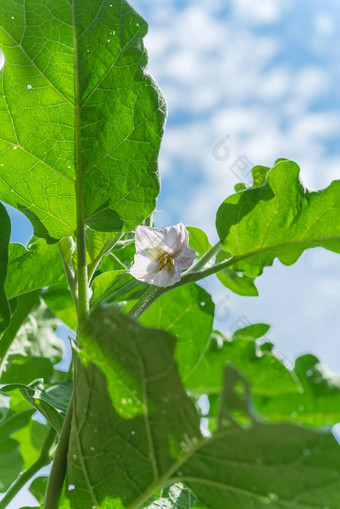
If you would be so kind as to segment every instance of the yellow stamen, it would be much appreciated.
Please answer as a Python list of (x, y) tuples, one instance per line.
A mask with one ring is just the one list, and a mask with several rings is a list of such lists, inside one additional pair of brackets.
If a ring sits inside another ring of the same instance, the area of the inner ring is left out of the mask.
[(166, 266), (170, 272), (173, 267), (174, 267), (175, 263), (175, 261), (173, 257), (168, 253), (163, 253), (163, 254), (159, 259), (159, 271), (160, 271)]

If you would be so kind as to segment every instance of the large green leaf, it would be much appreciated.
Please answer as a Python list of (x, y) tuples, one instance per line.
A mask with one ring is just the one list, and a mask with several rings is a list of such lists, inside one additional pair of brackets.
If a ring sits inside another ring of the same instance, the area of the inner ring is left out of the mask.
[[(181, 454), (181, 447), (186, 447), (186, 442), (200, 436), (199, 420), (194, 407), (182, 387), (173, 356), (175, 340), (169, 333), (145, 328), (130, 319), (111, 310), (107, 311), (98, 308), (91, 316), (86, 333), (82, 337), (80, 361), (76, 361), (74, 409), (70, 446), (67, 484), (76, 489), (69, 489), (72, 507), (85, 509), (94, 505), (99, 506), (103, 499), (120, 496), (126, 504), (136, 499), (156, 479), (172, 465), (172, 455), (177, 456)], [(108, 440), (102, 439), (108, 435)]]
[(181, 384), (174, 361), (174, 340), (167, 332), (146, 328), (115, 311), (98, 308), (91, 316), (81, 338), (82, 349), (76, 362), (74, 411), (68, 460), (67, 495), (70, 499), (72, 509), (97, 507), (101, 509), (136, 509), (152, 504), (162, 488), (168, 484), (181, 483), (189, 487), (198, 498), (197, 506), (210, 509), (264, 507), (270, 503), (276, 508), (291, 507), (295, 509), (325, 508), (337, 509), (339, 501), (340, 471), (340, 448), (330, 432), (318, 432), (289, 424), (279, 425), (258, 424), (251, 416), (252, 426), (244, 428), (235, 425), (232, 417), (234, 409), (249, 410), (249, 387), (246, 393), (240, 392), (239, 383), (246, 384), (245, 380), (229, 367), (226, 371), (217, 431), (209, 438), (202, 437), (198, 428), (198, 417)]
[(251, 384), (253, 398), (256, 408), (263, 418), (269, 421), (300, 423), (315, 427), (330, 426), (340, 422), (340, 378), (331, 374), (313, 355), (305, 355), (297, 359), (293, 370), (288, 370), (283, 363), (272, 351), (272, 344), (266, 343), (261, 346), (255, 342), (266, 331), (257, 324), (235, 332), (231, 339), (217, 332), (213, 334), (209, 347), (204, 354), (192, 374), (185, 382), (186, 387), (198, 394), (208, 394), (210, 406), (207, 416), (210, 420), (210, 428), (214, 429), (216, 418), (218, 414), (219, 399), (218, 395), (223, 381), (221, 373), (225, 364), (230, 363), (237, 367), (247, 378)]
[(246, 509), (253, 507), (261, 508), (268, 506), (278, 509), (289, 507), (293, 509), (329, 508), (336, 509), (339, 503), (340, 469), (340, 449), (334, 438), (328, 434), (323, 434), (291, 425), (273, 425), (269, 426), (256, 424), (249, 429), (227, 428), (218, 432), (192, 455), (180, 468), (178, 478), (192, 489), (204, 507), (211, 509), (231, 508)]
[(9, 217), (6, 210), (0, 202), (0, 268), (1, 266), (0, 275), (0, 333), (4, 331), (7, 327), (9, 323), (10, 319), (10, 311), (5, 291), (5, 284), (7, 272), (8, 256), (8, 249), (10, 237), (11, 230), (11, 226)]
[(209, 345), (212, 330), (214, 315), (214, 305), (210, 296), (204, 289), (195, 284), (191, 284), (174, 290), (163, 295), (141, 316), (140, 321), (145, 325), (153, 328), (164, 329), (175, 335), (177, 339), (175, 356), (181, 376), (185, 383), (191, 376), (201, 362)]
[(0, 91), (0, 141), (1, 163), (0, 198), (23, 212), (33, 223), (35, 234), (51, 242), (74, 233), (76, 226), (76, 188), (79, 201), (83, 200), (86, 224), (97, 230), (131, 229), (153, 211), (159, 188), (156, 162), (163, 129), (166, 107), (158, 87), (145, 71), (147, 56), (142, 42), (147, 30), (147, 24), (124, 0), (105, 2), (99, 0), (83, 3), (79, 1), (55, 0), (39, 3), (34, 0), (7, 0), (0, 10), (0, 46), (5, 56), (5, 64), (1, 72)]
[(216, 224), (223, 249), (235, 256), (235, 263), (232, 267), (243, 271), (250, 276), (255, 277), (262, 273), (263, 267), (271, 265), (276, 257), (284, 264), (291, 265), (297, 260), (305, 249), (320, 246), (336, 252), (340, 252), (340, 182), (336, 181), (323, 191), (309, 192), (301, 183), (299, 179), (299, 167), (293, 162), (285, 160), (279, 160), (275, 166), (268, 172), (266, 182), (259, 187), (247, 189), (231, 196), (225, 200), (218, 210)]

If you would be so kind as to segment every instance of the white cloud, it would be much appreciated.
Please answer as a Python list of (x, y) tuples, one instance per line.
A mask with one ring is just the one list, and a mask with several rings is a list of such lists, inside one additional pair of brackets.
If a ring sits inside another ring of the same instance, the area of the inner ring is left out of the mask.
[(314, 25), (318, 33), (323, 36), (328, 36), (333, 34), (335, 30), (336, 26), (335, 20), (334, 19), (329, 13), (325, 12), (320, 12), (315, 16), (314, 21)]
[(243, 20), (264, 24), (268, 24), (277, 23), (281, 18), (284, 11), (290, 7), (291, 2), (284, 0), (233, 0), (232, 3), (235, 14)]

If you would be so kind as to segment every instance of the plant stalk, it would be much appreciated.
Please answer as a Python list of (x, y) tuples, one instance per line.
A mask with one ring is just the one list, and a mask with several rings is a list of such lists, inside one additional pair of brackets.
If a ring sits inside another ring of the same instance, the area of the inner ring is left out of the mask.
[[(86, 253), (85, 226), (82, 175), (81, 132), (80, 103), (79, 73), (78, 58), (78, 49), (76, 33), (75, 10), (75, 0), (72, 0), (72, 7), (73, 40), (74, 50), (74, 74), (75, 96), (75, 170), (76, 174), (75, 189), (77, 220), (77, 230), (76, 234), (77, 248), (77, 280), (78, 298), (77, 302), (78, 316), (78, 335), (89, 310), (88, 287), (88, 275)], [(73, 412), (73, 399), (74, 395), (72, 394), (61, 432), (48, 483), (44, 508), (47, 509), (57, 509), (62, 490), (67, 469), (67, 456), (69, 445)]]
[[(128, 314), (134, 319), (138, 319), (150, 306), (154, 301), (158, 299), (161, 295), (167, 291), (167, 288), (163, 288), (154, 286), (150, 286), (145, 292), (138, 302), (132, 307)], [(172, 288), (174, 287), (169, 287)]]
[(67, 457), (73, 410), (73, 397), (72, 395), (62, 428), (51, 471), (49, 478), (46, 492), (44, 509), (57, 509), (58, 507), (60, 497), (62, 490), (67, 467)]
[(187, 274), (200, 270), (205, 267), (205, 266), (221, 249), (221, 244), (219, 240), (215, 245), (210, 248), (188, 271), (184, 273)]

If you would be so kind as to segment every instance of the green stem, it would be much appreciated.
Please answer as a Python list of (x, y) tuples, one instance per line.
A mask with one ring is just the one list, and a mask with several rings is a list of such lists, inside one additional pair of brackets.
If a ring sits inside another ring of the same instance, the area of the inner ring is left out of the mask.
[[(140, 299), (131, 309), (128, 314), (134, 319), (138, 319), (154, 301), (158, 299), (161, 295), (167, 291), (167, 288), (163, 288), (154, 286), (150, 286), (143, 295)], [(169, 287), (172, 288), (174, 287)]]
[(77, 291), (75, 282), (74, 275), (72, 272), (71, 268), (65, 257), (65, 256), (59, 241), (58, 246), (60, 255), (63, 265), (66, 277), (71, 294), (76, 308), (77, 310)]
[(213, 246), (184, 274), (190, 274), (188, 273), (196, 272), (204, 267), (221, 249), (221, 245), (220, 241)]
[(50, 463), (51, 459), (50, 455), (50, 451), (54, 443), (56, 436), (56, 431), (51, 427), (44, 441), (40, 455), (37, 461), (29, 468), (26, 471), (22, 472), (18, 478), (12, 485), (7, 492), (4, 498), (0, 502), (0, 509), (5, 509), (12, 500), (28, 481), (42, 468), (46, 466)]
[(76, 176), (75, 189), (76, 201), (77, 223), (77, 269), (78, 291), (78, 315), (80, 324), (86, 317), (89, 310), (88, 287), (88, 278), (86, 254), (85, 226), (84, 215), (83, 190), (82, 164), (81, 143), (81, 128), (80, 105), (80, 92), (79, 81), (78, 58), (78, 50), (76, 33), (75, 10), (75, 0), (73, 0), (72, 5), (73, 38), (74, 48), (74, 62), (75, 84), (75, 164)]
[[(77, 285), (78, 293), (77, 297), (78, 319), (78, 334), (82, 326), (83, 322), (86, 318), (89, 310), (88, 287), (88, 275), (86, 255), (85, 223), (84, 218), (83, 187), (82, 169), (81, 136), (80, 97), (78, 55), (78, 50), (76, 32), (75, 9), (75, 0), (72, 0), (72, 7), (73, 40), (74, 50), (74, 74), (75, 96), (75, 170), (76, 174), (75, 189), (77, 220), (77, 230), (76, 234), (77, 248)], [(72, 394), (61, 432), (58, 445), (49, 478), (45, 501), (44, 509), (57, 509), (63, 486), (67, 468), (67, 456), (70, 436), (73, 411), (73, 394)]]
[(46, 492), (44, 509), (57, 509), (63, 486), (67, 468), (67, 456), (69, 444), (69, 439), (71, 430), (71, 426), (73, 410), (73, 397), (72, 395), (62, 428), (51, 471), (48, 481), (47, 490)]

